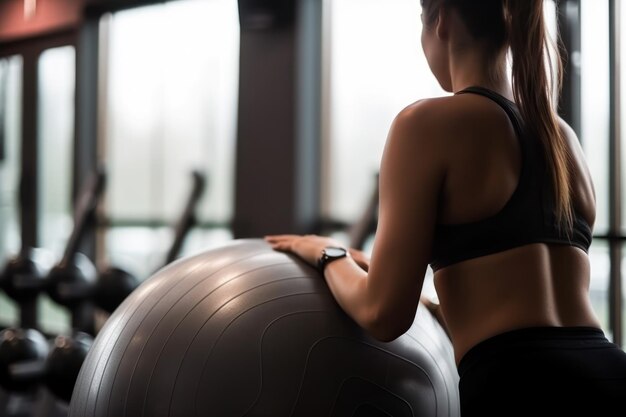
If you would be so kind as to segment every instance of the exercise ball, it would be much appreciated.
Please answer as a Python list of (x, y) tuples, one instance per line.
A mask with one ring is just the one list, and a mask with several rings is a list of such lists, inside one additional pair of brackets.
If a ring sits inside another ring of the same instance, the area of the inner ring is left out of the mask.
[(69, 417), (202, 416), (340, 417), (413, 416), (459, 416), (458, 376), (449, 339), (434, 318), (421, 306), (411, 328), (396, 340), (385, 344), (373, 339), (340, 309), (319, 272), (292, 255), (275, 251), (261, 239), (236, 239), (220, 247), (178, 260), (168, 265), (143, 282), (112, 314), (96, 337), (81, 368), (69, 407)]

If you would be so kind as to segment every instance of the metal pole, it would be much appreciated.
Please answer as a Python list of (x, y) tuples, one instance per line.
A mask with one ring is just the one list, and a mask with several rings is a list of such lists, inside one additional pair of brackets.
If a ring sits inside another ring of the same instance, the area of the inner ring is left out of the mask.
[(580, 140), (582, 139), (581, 130), (581, 70), (580, 66), (581, 42), (581, 11), (580, 0), (557, 1), (558, 21), (560, 41), (567, 54), (565, 61), (563, 79), (563, 86), (560, 98), (559, 107), (559, 113), (568, 124), (573, 128)]
[(609, 324), (613, 337), (613, 342), (620, 346), (623, 346), (622, 315), (622, 275), (621, 268), (622, 254), (621, 241), (617, 238), (621, 233), (622, 220), (621, 215), (621, 177), (622, 173), (621, 160), (621, 29), (620, 21), (621, 9), (619, 0), (609, 0), (609, 21), (610, 69), (610, 128), (609, 165), (610, 189), (609, 193), (610, 205), (609, 234), (612, 238), (609, 241), (610, 269), (609, 296)]

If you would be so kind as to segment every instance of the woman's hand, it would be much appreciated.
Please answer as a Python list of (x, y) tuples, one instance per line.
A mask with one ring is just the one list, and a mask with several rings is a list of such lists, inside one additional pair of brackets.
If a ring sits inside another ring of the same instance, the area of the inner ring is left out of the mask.
[(322, 254), (322, 250), (328, 246), (336, 246), (341, 247), (345, 246), (331, 238), (314, 235), (273, 235), (265, 237), (265, 241), (269, 243), (273, 249), (286, 252), (291, 252), (316, 268), (318, 261)]
[(450, 339), (450, 334), (446, 323), (445, 318), (439, 304), (436, 302), (421, 294), (420, 301), (426, 308), (435, 318), (448, 336)]
[[(316, 267), (323, 249), (328, 246), (337, 246), (344, 247), (340, 243), (330, 238), (314, 235), (273, 235), (271, 236), (266, 236), (265, 240), (271, 245), (273, 249), (287, 252), (291, 252), (303, 259), (310, 264)], [(351, 248), (348, 249), (350, 257), (355, 261), (360, 268), (367, 272), (369, 270), (370, 260), (369, 256), (360, 250)]]

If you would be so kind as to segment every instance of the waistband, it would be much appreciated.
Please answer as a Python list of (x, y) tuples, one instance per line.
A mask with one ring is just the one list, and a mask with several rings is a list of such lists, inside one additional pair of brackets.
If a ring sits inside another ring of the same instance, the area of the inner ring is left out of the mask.
[(567, 340), (572, 342), (571, 345), (575, 347), (586, 348), (608, 344), (613, 345), (606, 337), (602, 329), (594, 327), (579, 326), (577, 327), (535, 327), (519, 329), (506, 332), (492, 337), (482, 341), (471, 348), (461, 359), (458, 366), (458, 372), (461, 377), (466, 373), (471, 366), (482, 358), (487, 357), (505, 348), (530, 348), (540, 346), (549, 346), (550, 343), (560, 343)]

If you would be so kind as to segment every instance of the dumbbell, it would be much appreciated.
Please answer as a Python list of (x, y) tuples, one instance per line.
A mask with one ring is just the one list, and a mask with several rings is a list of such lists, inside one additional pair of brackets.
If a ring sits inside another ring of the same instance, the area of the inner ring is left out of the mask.
[(71, 336), (59, 335), (51, 342), (40, 332), (34, 329), (6, 329), (0, 332), (0, 385), (9, 393), (25, 393), (36, 394), (38, 389), (43, 383), (52, 394), (66, 403), (70, 401), (75, 382), (83, 362), (94, 340), (92, 336), (83, 332), (74, 332)]
[[(93, 222), (96, 206), (104, 188), (105, 172), (101, 167), (88, 180), (79, 197), (75, 212), (75, 225), (69, 238), (62, 259), (51, 268), (44, 267), (41, 263), (36, 261), (33, 251), (23, 248), (18, 256), (9, 261), (2, 275), (2, 285), (7, 294), (25, 306), (22, 316), (22, 328), (9, 328), (0, 332), (0, 385), (9, 392), (35, 392), (43, 383), (56, 397), (69, 402), (78, 372), (93, 340), (93, 336), (87, 332), (92, 329), (89, 305), (95, 287), (96, 269), (90, 259), (78, 251), (78, 246), (86, 231)], [(35, 327), (36, 312), (35, 301), (38, 292), (44, 289), (55, 302), (70, 309), (72, 316), (73, 335), (59, 335), (50, 342), (39, 330), (25, 327)]]
[(45, 286), (45, 280), (51, 264), (49, 254), (42, 249), (31, 247), (23, 241), (19, 253), (9, 259), (0, 273), (0, 288), (19, 305), (20, 314), (19, 327), (11, 327), (4, 329), (0, 332), (0, 387), (10, 393), (33, 393), (37, 390), (48, 349), (46, 337), (40, 332), (37, 320), (37, 299), (39, 294)]
[(94, 341), (94, 337), (87, 333), (75, 330), (71, 336), (64, 335), (60, 335), (54, 338), (47, 355), (44, 365), (44, 382), (47, 388), (59, 399), (69, 404), (76, 381), (81, 367)]
[(45, 361), (48, 354), (48, 341), (42, 333), (35, 329), (8, 328), (0, 332), (0, 386), (8, 392), (12, 393), (16, 392), (21, 393), (29, 392), (34, 393), (39, 385), (45, 368)]

